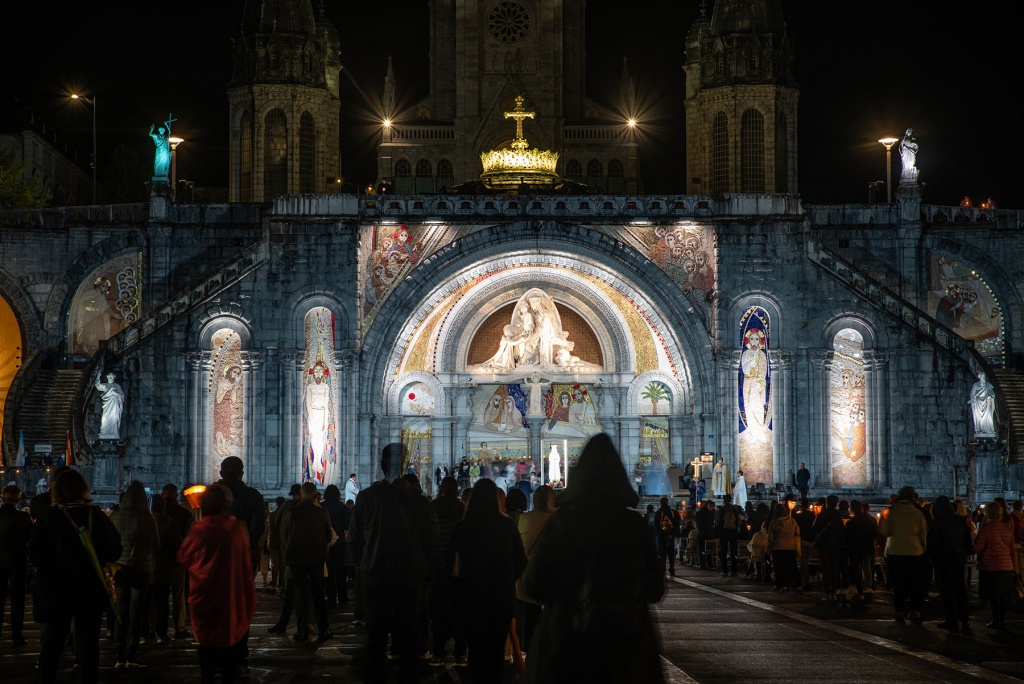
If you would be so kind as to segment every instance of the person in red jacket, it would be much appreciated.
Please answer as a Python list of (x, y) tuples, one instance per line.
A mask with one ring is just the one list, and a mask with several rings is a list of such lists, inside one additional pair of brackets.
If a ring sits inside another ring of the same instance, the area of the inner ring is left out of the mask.
[(227, 486), (216, 484), (207, 487), (201, 499), (202, 518), (195, 524), (179, 550), (178, 559), (188, 572), (189, 586), (188, 600), (194, 636), (197, 640), (202, 684), (214, 684), (218, 665), (222, 672), (222, 682), (226, 684), (235, 681), (237, 667), (242, 657), (243, 640), (249, 629), (256, 607), (255, 583), (246, 524), (228, 514), (233, 497)]
[(987, 624), (987, 628), (1000, 630), (1005, 629), (1005, 616), (1007, 604), (1014, 596), (1014, 577), (1019, 571), (1013, 538), (1013, 527), (1004, 503), (993, 501), (985, 505), (983, 523), (979, 526), (973, 549), (978, 558), (977, 565), (979, 572), (979, 594), (981, 599), (989, 599), (992, 613), (992, 621)]

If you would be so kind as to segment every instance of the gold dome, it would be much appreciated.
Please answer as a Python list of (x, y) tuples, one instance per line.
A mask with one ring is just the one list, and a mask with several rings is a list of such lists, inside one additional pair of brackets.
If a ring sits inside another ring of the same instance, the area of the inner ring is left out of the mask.
[(504, 117), (516, 120), (516, 137), (508, 149), (488, 151), (480, 155), (483, 168), (481, 179), (488, 185), (494, 187), (518, 186), (524, 183), (532, 185), (543, 184), (550, 184), (559, 179), (556, 170), (559, 153), (528, 148), (528, 141), (523, 137), (522, 123), (525, 118), (535, 118), (535, 112), (527, 111), (523, 108), (523, 97), (519, 96), (515, 98), (516, 106), (513, 110), (504, 112)]

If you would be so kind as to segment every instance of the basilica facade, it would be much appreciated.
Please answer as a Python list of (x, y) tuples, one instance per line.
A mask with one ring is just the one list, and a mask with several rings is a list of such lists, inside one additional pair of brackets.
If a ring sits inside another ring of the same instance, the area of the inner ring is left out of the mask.
[[(582, 1), (431, 1), (433, 49), (432, 90), (413, 122), (397, 121), (378, 147), (380, 175), (394, 177), (394, 195), (329, 195), (316, 192), (330, 171), (337, 72), (329, 48), (336, 33), (306, 2), (276, 3), (244, 24), (232, 86), (231, 205), (180, 205), (157, 193), (148, 204), (1, 213), (0, 322), (4, 345), (0, 366), (4, 468), (14, 469), (22, 435), (27, 453), (44, 444), (86, 470), (96, 490), (113, 492), (134, 478), (154, 487), (214, 481), (225, 457), (241, 456), (248, 481), (269, 496), (302, 481), (341, 485), (353, 472), (364, 485), (380, 477), (382, 447), (401, 443), (404, 472), (417, 472), (429, 494), (439, 464), (451, 470), (465, 457), (511, 485), (532, 464), (538, 480), (571, 484), (573, 462), (590, 436), (606, 431), (647, 494), (670, 494), (689, 463), (707, 476), (717, 458), (769, 492), (785, 491), (801, 462), (812, 471), (812, 491), (879, 497), (903, 486), (981, 499), (1024, 489), (1015, 431), (1024, 299), (1012, 248), (1024, 212), (927, 205), (911, 159), (893, 204), (816, 205), (797, 194), (794, 52), (775, 1), (718, 2), (687, 33), (687, 195), (641, 194), (633, 144), (608, 132), (613, 128), (582, 90), (583, 41), (573, 23)], [(974, 431), (968, 396), (982, 371), (993, 384), (996, 433)], [(112, 373), (125, 397), (116, 439), (101, 433), (103, 378)], [(268, 12), (295, 9), (275, 22)]]

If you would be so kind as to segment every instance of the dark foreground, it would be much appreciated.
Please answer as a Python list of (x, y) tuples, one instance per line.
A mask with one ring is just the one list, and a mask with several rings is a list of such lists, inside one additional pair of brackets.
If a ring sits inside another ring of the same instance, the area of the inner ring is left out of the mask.
[[(810, 682), (917, 682), (1024, 681), (1024, 615), (1020, 602), (1010, 608), (1005, 631), (995, 632), (984, 627), (989, 620), (987, 606), (975, 599), (972, 608), (973, 636), (953, 635), (935, 627), (942, 618), (942, 603), (933, 593), (926, 605), (924, 626), (899, 626), (893, 621), (888, 592), (877, 592), (866, 602), (837, 606), (823, 602), (821, 592), (778, 594), (765, 582), (676, 566), (677, 577), (669, 581), (667, 595), (654, 611), (661, 630), (666, 678), (668, 682), (777, 682), (787, 680)], [(335, 639), (320, 646), (294, 644), (288, 637), (266, 631), (276, 620), (281, 601), (273, 591), (258, 589), (259, 605), (251, 635), (251, 681), (278, 684), (331, 680), (343, 682), (363, 682), (363, 626), (353, 624), (351, 610), (335, 609), (330, 620)], [(100, 682), (145, 682), (149, 684), (189, 684), (199, 681), (196, 651), (189, 638), (143, 645), (139, 653), (148, 665), (145, 669), (114, 669), (115, 643), (102, 638)], [(35, 663), (38, 656), (38, 632), (31, 623), (26, 625), (27, 646), (11, 647), (7, 629), (0, 650), (0, 682), (18, 684), (36, 681)], [(472, 682), (468, 671), (450, 661), (443, 667), (421, 666), (421, 682)], [(77, 682), (71, 655), (64, 653), (58, 682)], [(511, 665), (506, 671), (505, 684), (519, 681)], [(976, 575), (970, 593), (976, 597)], [(397, 668), (390, 676), (397, 682)]]

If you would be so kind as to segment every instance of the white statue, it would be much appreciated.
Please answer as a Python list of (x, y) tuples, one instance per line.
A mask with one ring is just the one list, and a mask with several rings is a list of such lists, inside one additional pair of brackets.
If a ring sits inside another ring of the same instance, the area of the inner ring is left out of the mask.
[(120, 423), (125, 399), (125, 395), (120, 385), (116, 382), (114, 373), (107, 373), (105, 383), (101, 381), (102, 375), (102, 367), (97, 370), (95, 381), (95, 388), (101, 393), (102, 411), (99, 439), (120, 439)]
[(530, 381), (525, 383), (529, 388), (528, 416), (533, 417), (544, 415), (541, 393), (541, 380), (539, 375), (535, 374), (531, 376)]
[(602, 371), (599, 365), (586, 362), (571, 354), (574, 343), (568, 339), (569, 333), (562, 329), (560, 316), (554, 299), (538, 288), (532, 288), (520, 297), (515, 307), (510, 323), (503, 328), (503, 335), (496, 353), (488, 361), (466, 368), (471, 372), (506, 372), (523, 368), (541, 371)]
[(548, 481), (552, 483), (557, 483), (561, 481), (561, 457), (558, 452), (557, 445), (553, 444), (549, 453), (548, 460), (549, 464), (548, 477)]
[(317, 361), (310, 370), (311, 379), (307, 382), (304, 392), (304, 401), (309, 432), (309, 441), (311, 453), (307, 455), (310, 460), (310, 474), (321, 475), (326, 470), (327, 458), (325, 452), (329, 435), (330, 423), (330, 386), (324, 379), (329, 373), (323, 361)]
[(993, 386), (987, 381), (985, 373), (981, 371), (978, 375), (978, 381), (972, 386), (969, 403), (972, 410), (975, 432), (975, 436), (981, 438), (996, 438), (995, 420), (996, 400)]
[(901, 180), (916, 183), (918, 178), (919, 172), (916, 166), (916, 156), (920, 147), (912, 134), (912, 128), (908, 128), (899, 145), (899, 149), (902, 165), (902, 169)]

